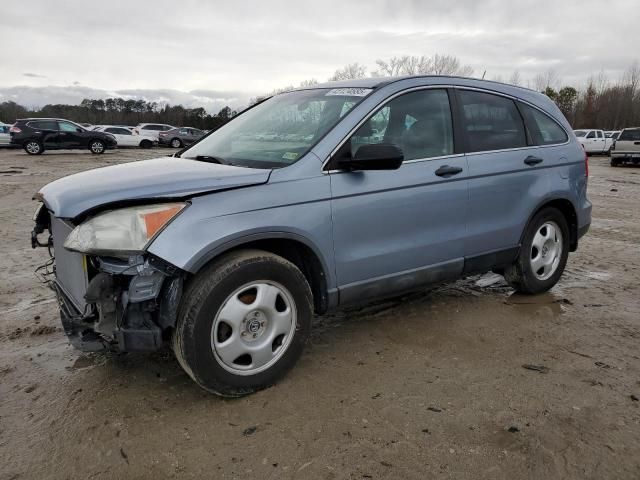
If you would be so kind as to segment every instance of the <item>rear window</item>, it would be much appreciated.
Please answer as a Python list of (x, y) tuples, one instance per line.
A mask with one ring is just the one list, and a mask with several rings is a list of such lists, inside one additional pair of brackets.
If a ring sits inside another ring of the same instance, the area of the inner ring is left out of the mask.
[(523, 103), (518, 104), (525, 118), (534, 145), (546, 145), (563, 143), (568, 140), (567, 134), (557, 122), (539, 110)]
[(640, 129), (626, 129), (621, 132), (621, 133), (617, 140), (620, 141), (640, 141)]
[(524, 124), (515, 104), (511, 99), (487, 93), (461, 90), (459, 96), (462, 107), (464, 124), (468, 146), (468, 151), (472, 152), (498, 150), (523, 147), (527, 146)]
[(576, 137), (585, 137), (587, 132), (583, 130), (574, 130), (574, 133)]

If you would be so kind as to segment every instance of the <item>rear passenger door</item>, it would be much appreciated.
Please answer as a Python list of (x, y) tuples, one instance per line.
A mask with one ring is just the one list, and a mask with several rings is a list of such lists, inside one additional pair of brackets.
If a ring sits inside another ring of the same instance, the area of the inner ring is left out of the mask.
[[(331, 179), (333, 229), (336, 270), (341, 303), (358, 303), (371, 298), (387, 296), (423, 284), (458, 276), (462, 272), (467, 202), (467, 168), (464, 156), (454, 148), (453, 125), (448, 92), (442, 88), (419, 90), (397, 96), (384, 104), (366, 120), (336, 153), (327, 167)], [(343, 155), (352, 155), (363, 145), (374, 143), (394, 144), (404, 151), (404, 162), (398, 170), (376, 171), (337, 171), (337, 160)]]
[(58, 125), (55, 120), (40, 120), (28, 122), (28, 126), (34, 130), (34, 136), (40, 140), (44, 146), (45, 149), (54, 149), (59, 148), (59, 138)]
[(515, 253), (526, 221), (532, 210), (549, 190), (548, 170), (543, 168), (548, 164), (548, 153), (533, 146), (527, 135), (523, 118), (514, 100), (508, 97), (482, 91), (456, 89), (469, 172), (469, 196), (468, 233), (464, 248), (467, 266), (469, 270), (486, 268), (510, 259)]

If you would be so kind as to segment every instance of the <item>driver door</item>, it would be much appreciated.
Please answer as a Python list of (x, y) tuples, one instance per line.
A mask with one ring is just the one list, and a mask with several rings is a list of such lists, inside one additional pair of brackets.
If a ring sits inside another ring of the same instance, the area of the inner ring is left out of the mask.
[(392, 143), (403, 149), (405, 161), (398, 170), (368, 171), (338, 171), (335, 157), (329, 163), (332, 198), (332, 215), (336, 270), (341, 304), (355, 303), (412, 289), (417, 286), (457, 277), (463, 270), (468, 189), (466, 161), (464, 155), (455, 153), (453, 137), (453, 121), (447, 89), (425, 89), (404, 94), (391, 100), (368, 119), (347, 142), (346, 148), (351, 155), (363, 144)]
[(59, 148), (63, 149), (68, 148), (73, 148), (83, 146), (84, 140), (84, 130), (72, 123), (63, 121), (58, 121), (59, 137)]

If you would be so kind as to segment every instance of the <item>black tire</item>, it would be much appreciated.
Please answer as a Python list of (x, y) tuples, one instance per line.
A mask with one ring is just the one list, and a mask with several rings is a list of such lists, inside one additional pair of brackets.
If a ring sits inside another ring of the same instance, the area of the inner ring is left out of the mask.
[(615, 159), (611, 158), (610, 162), (610, 166), (613, 167), (617, 167), (620, 163), (621, 162), (617, 159)]
[(89, 143), (89, 150), (90, 150), (92, 154), (103, 154), (106, 149), (106, 147), (105, 142), (99, 139), (92, 139)]
[(44, 148), (41, 142), (40, 142), (36, 140), (29, 140), (24, 143), (23, 148), (25, 152), (31, 155), (38, 155), (43, 153), (44, 152)]
[[(226, 255), (216, 260), (195, 276), (186, 286), (179, 310), (173, 341), (174, 352), (181, 366), (196, 383), (207, 391), (226, 397), (236, 397), (246, 395), (267, 387), (279, 380), (295, 364), (302, 353), (310, 332), (313, 312), (311, 290), (305, 277), (295, 265), (279, 256), (260, 250), (240, 250)], [(295, 305), (295, 324), (286, 348), (274, 364), (255, 374), (235, 374), (222, 364), (212, 346), (212, 336), (215, 318), (220, 310), (238, 289), (249, 283), (259, 281), (276, 282), (287, 289)]]
[(173, 148), (182, 148), (183, 146), (183, 142), (178, 138), (173, 138), (170, 142), (170, 146)]
[(140, 148), (147, 149), (151, 148), (153, 144), (152, 143), (150, 140), (142, 140), (140, 143)]
[[(549, 207), (543, 209), (535, 215), (526, 227), (519, 255), (516, 261), (505, 269), (504, 278), (516, 291), (526, 294), (537, 294), (547, 291), (557, 283), (563, 272), (567, 262), (570, 245), (570, 235), (567, 220), (561, 212), (554, 208)], [(531, 264), (532, 246), (534, 237), (540, 228), (547, 222), (554, 222), (560, 229), (562, 236), (562, 249), (556, 269), (550, 277), (543, 280), (539, 279), (534, 272)]]

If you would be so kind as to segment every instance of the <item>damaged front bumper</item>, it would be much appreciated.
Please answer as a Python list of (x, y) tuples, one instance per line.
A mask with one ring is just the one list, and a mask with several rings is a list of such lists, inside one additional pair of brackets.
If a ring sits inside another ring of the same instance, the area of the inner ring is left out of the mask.
[(152, 351), (161, 347), (169, 339), (176, 320), (185, 272), (157, 257), (148, 254), (134, 255), (122, 258), (83, 255), (63, 249), (65, 226), (63, 221), (52, 216), (46, 227), (51, 233), (47, 242), (38, 241), (38, 236), (45, 230), (37, 223), (32, 235), (34, 247), (48, 247), (51, 258), (36, 270), (38, 277), (54, 291), (58, 301), (63, 328), (73, 346), (83, 351), (111, 350), (120, 352), (135, 351)]

